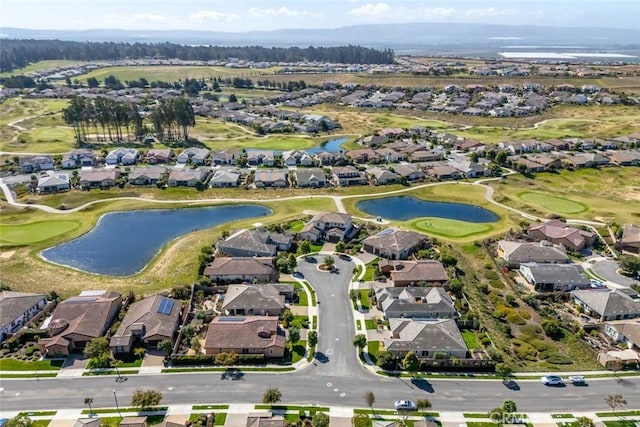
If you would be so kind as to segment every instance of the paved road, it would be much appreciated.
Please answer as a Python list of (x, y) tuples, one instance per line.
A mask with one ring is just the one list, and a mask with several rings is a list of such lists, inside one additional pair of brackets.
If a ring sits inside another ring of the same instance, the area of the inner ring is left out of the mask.
[(323, 260), (325, 254), (319, 254), (308, 258), (308, 261), (300, 260), (297, 268), (311, 284), (314, 288), (317, 296), (319, 313), (319, 341), (318, 346), (317, 365), (313, 365), (309, 372), (315, 376), (340, 376), (346, 378), (366, 374), (366, 371), (358, 361), (355, 348), (352, 343), (355, 331), (352, 309), (348, 293), (354, 263), (342, 259), (338, 256), (334, 256), (336, 271), (332, 272), (319, 271), (318, 266)]
[(351, 375), (313, 375), (310, 369), (288, 374), (272, 374), (248, 373), (240, 380), (221, 379), (220, 373), (204, 373), (145, 375), (133, 375), (124, 383), (115, 383), (113, 377), (87, 377), (75, 378), (2, 380), (0, 398), (2, 411), (84, 408), (85, 397), (94, 398), (94, 407), (114, 407), (113, 392), (116, 388), (120, 406), (128, 406), (134, 390), (152, 388), (163, 393), (163, 404), (242, 403), (259, 403), (265, 389), (270, 386), (278, 387), (283, 395), (283, 401), (292, 404), (315, 404), (350, 407), (364, 407), (364, 392), (371, 389), (376, 397), (376, 408), (391, 408), (394, 400), (428, 398), (436, 411), (485, 411), (501, 405), (504, 400), (513, 398), (520, 410), (531, 412), (561, 412), (607, 410), (604, 399), (608, 394), (619, 393), (624, 396), (631, 407), (637, 407), (640, 402), (640, 378), (628, 379), (622, 384), (610, 379), (590, 380), (588, 387), (575, 387), (571, 385), (561, 388), (544, 387), (537, 379), (517, 381), (521, 390), (514, 391), (507, 389), (499, 380), (418, 380), (377, 377), (361, 369)]
[(592, 270), (599, 276), (611, 282), (615, 283), (624, 287), (630, 287), (630, 285), (638, 282), (630, 278), (623, 276), (617, 273), (619, 267), (616, 261), (607, 259), (603, 259), (592, 264)]

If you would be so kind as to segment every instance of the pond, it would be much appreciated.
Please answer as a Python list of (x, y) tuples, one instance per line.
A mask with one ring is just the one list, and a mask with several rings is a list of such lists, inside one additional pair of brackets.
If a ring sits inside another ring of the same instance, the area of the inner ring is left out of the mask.
[[(318, 145), (305, 150), (299, 150), (305, 152), (312, 156), (319, 152), (339, 152), (343, 143), (344, 143), (349, 139), (342, 137), (344, 138), (340, 138), (326, 141)], [(247, 152), (258, 151), (263, 151), (266, 149), (250, 148), (245, 149)], [(287, 150), (278, 150), (275, 149), (271, 150), (266, 151), (272, 151), (275, 153), (281, 153)]]
[(498, 215), (486, 209), (472, 205), (459, 203), (443, 202), (434, 202), (421, 200), (410, 196), (398, 196), (394, 197), (380, 198), (361, 201), (357, 203), (357, 208), (362, 211), (374, 216), (392, 220), (401, 221), (424, 217), (432, 217), (443, 218), (476, 223), (494, 222), (499, 219)]
[(166, 243), (179, 236), (198, 230), (214, 227), (233, 221), (255, 217), (265, 216), (271, 213), (271, 209), (256, 205), (230, 205), (222, 206), (176, 209), (142, 210), (110, 213), (102, 216), (92, 230), (78, 238), (66, 243), (44, 250), (40, 255), (48, 261), (92, 273), (115, 276), (126, 276), (134, 274), (142, 270)]

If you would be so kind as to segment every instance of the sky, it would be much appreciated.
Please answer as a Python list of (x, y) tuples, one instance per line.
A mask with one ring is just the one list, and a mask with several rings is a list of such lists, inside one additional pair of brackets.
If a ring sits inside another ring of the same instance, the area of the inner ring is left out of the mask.
[(548, 25), (566, 27), (640, 28), (640, 0), (379, 0), (134, 0), (0, 0), (0, 26), (36, 29), (96, 29), (171, 30), (182, 29), (233, 32), (298, 28), (334, 28), (351, 25), (378, 23), (438, 22), (482, 23), (516, 25)]

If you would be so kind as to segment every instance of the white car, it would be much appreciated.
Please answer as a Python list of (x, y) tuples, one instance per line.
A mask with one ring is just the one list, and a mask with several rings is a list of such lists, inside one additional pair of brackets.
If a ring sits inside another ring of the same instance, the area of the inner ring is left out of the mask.
[(399, 400), (395, 402), (394, 406), (396, 410), (401, 411), (415, 411), (417, 408), (416, 404), (412, 401), (410, 400)]
[(560, 376), (552, 375), (547, 375), (549, 376), (545, 376), (541, 377), (541, 380), (542, 384), (549, 386), (559, 386), (564, 385), (564, 381), (563, 380)]
[(569, 382), (575, 385), (585, 385), (586, 383), (585, 377), (581, 375), (574, 375), (568, 377)]

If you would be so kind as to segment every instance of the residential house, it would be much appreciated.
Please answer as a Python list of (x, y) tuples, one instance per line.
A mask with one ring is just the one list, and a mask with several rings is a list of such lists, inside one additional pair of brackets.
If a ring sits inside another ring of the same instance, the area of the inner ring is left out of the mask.
[(82, 189), (99, 188), (109, 188), (115, 186), (120, 176), (120, 171), (117, 169), (98, 169), (96, 170), (82, 170), (80, 173), (80, 184)]
[(215, 171), (213, 176), (210, 180), (210, 187), (215, 188), (233, 188), (238, 187), (239, 183), (240, 183), (241, 173), (239, 170), (227, 170), (219, 169)]
[(432, 319), (457, 318), (459, 315), (454, 306), (454, 302), (447, 292), (441, 287), (407, 287), (403, 288), (391, 287), (379, 288), (376, 292), (376, 302), (377, 308), (383, 312), (386, 319), (397, 318)]
[(38, 344), (42, 353), (49, 357), (56, 357), (67, 356), (73, 351), (81, 351), (89, 341), (105, 334), (115, 319), (122, 305), (122, 297), (119, 293), (111, 291), (83, 291), (79, 296), (69, 298), (59, 303), (53, 313), (47, 328), (49, 337), (39, 339)]
[(379, 167), (368, 168), (367, 171), (371, 176), (375, 185), (379, 185), (394, 184), (399, 182), (399, 175), (385, 168)]
[(529, 283), (533, 285), (536, 291), (561, 291), (565, 292), (577, 289), (586, 289), (590, 287), (590, 281), (584, 274), (581, 266), (574, 264), (552, 264), (522, 263), (519, 268), (519, 272)]
[(551, 154), (538, 154), (536, 155), (531, 155), (527, 158), (535, 163), (541, 165), (544, 169), (542, 170), (549, 171), (553, 171), (562, 168), (562, 160), (561, 158)]
[(381, 257), (393, 260), (406, 259), (419, 246), (426, 244), (428, 240), (426, 236), (422, 234), (410, 231), (406, 231), (393, 228), (388, 228), (380, 232), (363, 240), (362, 244), (365, 251)]
[(486, 166), (477, 162), (472, 162), (471, 160), (464, 158), (457, 158), (450, 161), (449, 165), (456, 169), (466, 178), (473, 178), (485, 176), (489, 176), (491, 172)]
[(38, 294), (7, 291), (0, 291), (0, 344), (7, 336), (16, 332), (30, 321), (34, 317), (46, 306), (47, 302), (46, 296), (42, 294)]
[(615, 151), (606, 153), (611, 161), (615, 164), (619, 166), (636, 166), (640, 165), (640, 151)]
[(44, 171), (38, 179), (38, 181), (36, 189), (39, 194), (48, 194), (61, 192), (70, 190), (71, 186), (69, 175), (65, 173), (55, 172), (51, 171), (46, 173)]
[(302, 229), (298, 234), (299, 238), (312, 242), (327, 241), (332, 242), (345, 241), (351, 238), (355, 230), (353, 226), (351, 215), (345, 213), (329, 212), (315, 214), (311, 219)]
[(172, 169), (168, 178), (168, 183), (169, 187), (175, 187), (179, 186), (184, 187), (196, 187), (200, 183), (205, 183), (210, 173), (210, 169), (206, 167), (201, 167), (194, 169), (188, 168), (176, 169)]
[(515, 168), (520, 171), (527, 173), (531, 173), (542, 172), (546, 169), (544, 166), (532, 160), (527, 157), (517, 157), (515, 160)]
[(274, 415), (270, 412), (261, 412), (257, 413), (252, 413), (248, 414), (247, 418), (246, 427), (285, 427), (290, 424), (285, 420), (283, 416), (278, 415)]
[(247, 165), (252, 166), (257, 166), (261, 165), (269, 167), (273, 167), (275, 160), (275, 156), (273, 151), (267, 150), (247, 150)]
[(364, 164), (372, 162), (376, 162), (380, 160), (377, 152), (369, 148), (364, 149), (351, 150), (346, 153), (347, 157), (352, 159), (354, 163)]
[(624, 224), (621, 238), (617, 241), (615, 246), (620, 250), (633, 253), (640, 254), (640, 227), (636, 226), (632, 224)]
[(557, 139), (548, 139), (543, 142), (551, 146), (554, 151), (565, 151), (569, 149), (570, 148), (570, 144), (566, 141), (561, 140)]
[(232, 149), (227, 149), (214, 153), (211, 157), (211, 164), (216, 166), (229, 165), (236, 165), (239, 161), (242, 156), (242, 152), (240, 150)]
[(173, 150), (169, 148), (165, 148), (163, 149), (149, 149), (145, 155), (143, 159), (146, 163), (154, 165), (159, 164), (166, 164), (172, 162), (175, 158), (175, 154)]
[(279, 325), (278, 316), (257, 316), (235, 317), (218, 316), (213, 319), (209, 325), (203, 348), (206, 355), (213, 355), (232, 352), (239, 355), (250, 354), (264, 355), (265, 358), (280, 358), (284, 356), (286, 343), (285, 331)]
[(218, 253), (234, 257), (265, 257), (274, 256), (280, 251), (285, 251), (290, 250), (293, 238), (291, 235), (259, 230), (253, 230), (243, 229), (231, 235), (225, 239), (217, 242), (216, 247)]
[(409, 164), (399, 164), (394, 166), (394, 171), (400, 178), (405, 180), (408, 182), (420, 181), (424, 180), (425, 176), (424, 172), (416, 167), (415, 165)]
[(146, 416), (142, 416), (140, 417), (126, 417), (122, 418), (119, 422), (118, 427), (148, 427), (147, 421), (147, 417)]
[(313, 164), (313, 160), (307, 152), (299, 150), (294, 150), (290, 151), (286, 151), (282, 153), (282, 158), (284, 163), (287, 167), (296, 166), (310, 166)]
[(296, 186), (300, 188), (319, 188), (327, 186), (328, 182), (326, 178), (325, 174), (323, 170), (319, 168), (308, 168), (306, 169), (298, 169), (293, 172), (295, 178)]
[(326, 151), (322, 151), (314, 154), (313, 158), (316, 165), (321, 166), (328, 166), (333, 165), (336, 161), (341, 155), (341, 154)]
[(241, 283), (245, 282), (252, 283), (272, 283), (277, 282), (279, 276), (278, 271), (274, 266), (275, 262), (273, 257), (255, 257), (251, 258), (245, 257), (220, 257), (218, 256), (204, 268), (203, 275), (209, 278), (212, 282), (221, 283)]
[(559, 220), (551, 220), (543, 223), (531, 225), (528, 232), (528, 236), (538, 241), (546, 240), (555, 244), (564, 246), (567, 250), (574, 251), (579, 251), (592, 245), (596, 237), (594, 233), (570, 227)]
[(624, 321), (619, 321), (609, 322), (604, 325), (604, 333), (611, 338), (614, 343), (623, 343), (627, 348), (631, 349), (640, 350), (640, 321), (636, 320), (628, 320)]
[(431, 167), (425, 170), (426, 174), (434, 179), (439, 181), (453, 179), (459, 179), (463, 177), (463, 173), (454, 167), (450, 165), (446, 164), (439, 164)]
[(61, 164), (61, 168), (66, 169), (73, 169), (79, 167), (90, 167), (94, 166), (95, 162), (95, 157), (93, 151), (89, 149), (75, 149), (69, 153), (65, 154), (62, 159)]
[(404, 155), (390, 148), (380, 148), (375, 150), (381, 162), (386, 163), (394, 163), (398, 162), (403, 159)]
[(406, 260), (408, 261), (382, 259), (379, 263), (380, 270), (384, 275), (389, 275), (395, 287), (420, 286), (418, 285), (433, 286), (444, 286), (448, 281), (447, 273), (441, 262), (433, 260)]
[(153, 166), (145, 167), (134, 167), (128, 174), (128, 182), (133, 185), (156, 185), (160, 181), (167, 176), (167, 170), (164, 166), (158, 165)]
[(110, 339), (110, 348), (114, 354), (131, 352), (134, 345), (144, 343), (147, 348), (157, 348), (159, 342), (165, 340), (174, 341), (174, 336), (179, 324), (183, 306), (182, 302), (159, 295), (155, 295), (136, 302), (129, 307), (116, 332)]
[(294, 294), (294, 289), (293, 285), (268, 284), (256, 285), (237, 284), (228, 286), (222, 306), (222, 310), (225, 315), (238, 316), (248, 315), (275, 316), (281, 317), (286, 308), (286, 302), (291, 300)]
[(119, 147), (109, 152), (105, 158), (105, 163), (108, 165), (132, 165), (136, 163), (139, 155), (138, 150), (133, 148), (129, 148)]
[(332, 167), (332, 178), (335, 185), (343, 187), (345, 186), (360, 185), (366, 185), (368, 181), (365, 173), (360, 171), (352, 166), (345, 166), (341, 167)]
[(575, 304), (583, 307), (586, 314), (598, 318), (600, 322), (630, 319), (640, 317), (640, 298), (636, 292), (629, 288), (622, 289), (607, 289), (577, 290), (572, 292), (573, 300)]
[(498, 256), (503, 259), (509, 268), (519, 268), (521, 264), (526, 263), (553, 264), (566, 264), (570, 262), (564, 247), (560, 245), (554, 245), (546, 241), (534, 242), (519, 242), (500, 240), (497, 246)]
[(254, 181), (256, 188), (279, 188), (288, 186), (287, 173), (283, 170), (274, 169), (272, 170), (262, 169), (255, 170)]
[(421, 320), (390, 318), (391, 338), (384, 339), (385, 350), (390, 352), (397, 357), (402, 357), (412, 351), (419, 359), (444, 357), (448, 358), (453, 357), (460, 359), (467, 358), (468, 349), (455, 321), (451, 319), (429, 320)]
[(20, 157), (19, 159), (19, 163), (22, 174), (28, 174), (41, 171), (52, 170), (55, 168), (55, 163), (52, 157), (47, 155), (36, 155), (38, 156)]
[(210, 154), (210, 150), (205, 148), (189, 147), (183, 151), (178, 155), (176, 160), (178, 164), (185, 164), (189, 163), (195, 165), (205, 165)]

